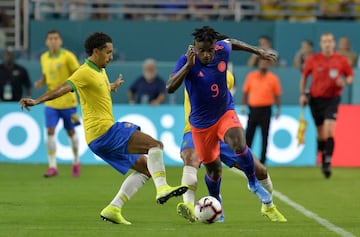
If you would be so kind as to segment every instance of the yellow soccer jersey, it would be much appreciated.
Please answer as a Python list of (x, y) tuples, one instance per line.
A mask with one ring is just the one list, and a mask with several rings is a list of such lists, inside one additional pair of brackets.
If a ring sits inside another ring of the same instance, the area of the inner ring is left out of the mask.
[(112, 101), (110, 93), (111, 90), (109, 81), (105, 69), (100, 69), (90, 61), (86, 60), (85, 62), (67, 81), (79, 95), (85, 133), (85, 137), (88, 144), (95, 139), (106, 133), (106, 132), (114, 123), (114, 119), (112, 111)]
[[(79, 68), (79, 63), (75, 55), (71, 52), (65, 49), (61, 48), (55, 57), (51, 57), (49, 51), (42, 54), (40, 60), (41, 62), (42, 72), (45, 78), (48, 92), (62, 84), (72, 75), (74, 71)], [(77, 99), (75, 93), (68, 93), (58, 98), (50, 101), (45, 102), (45, 105), (55, 109), (65, 109), (75, 107), (77, 106)]]
[[(184, 133), (190, 132), (191, 128), (189, 121), (189, 117), (191, 109), (191, 107), (188, 94), (185, 88), (184, 91), (184, 104), (185, 122)], [(233, 75), (228, 69), (226, 76), (228, 89), (231, 90), (234, 86), (234, 80), (235, 80)]]

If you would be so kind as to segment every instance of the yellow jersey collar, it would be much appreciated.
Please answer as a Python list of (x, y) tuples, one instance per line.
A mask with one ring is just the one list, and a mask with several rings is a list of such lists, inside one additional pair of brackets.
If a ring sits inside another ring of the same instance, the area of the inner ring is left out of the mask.
[(91, 68), (97, 71), (97, 72), (101, 72), (101, 69), (100, 69), (92, 62), (88, 59), (85, 59), (85, 63)]
[[(58, 48), (60, 49), (56, 52), (55, 57), (56, 58), (58, 58), (60, 55), (62, 51), (62, 48)], [(48, 52), (48, 57), (51, 58), (52, 56), (49, 50)]]

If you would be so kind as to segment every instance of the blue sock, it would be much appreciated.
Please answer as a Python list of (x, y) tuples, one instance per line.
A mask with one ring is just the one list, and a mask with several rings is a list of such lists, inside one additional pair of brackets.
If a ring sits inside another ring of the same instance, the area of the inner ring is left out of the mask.
[(216, 181), (211, 178), (207, 173), (205, 176), (205, 181), (208, 189), (209, 195), (214, 197), (220, 201), (221, 204), (220, 189), (221, 181), (221, 177), (217, 180)]
[(237, 161), (239, 165), (244, 172), (247, 177), (248, 181), (250, 187), (253, 187), (256, 183), (257, 181), (255, 173), (255, 170), (253, 158), (250, 148), (247, 145), (245, 149), (245, 150), (240, 153), (236, 153), (237, 159)]

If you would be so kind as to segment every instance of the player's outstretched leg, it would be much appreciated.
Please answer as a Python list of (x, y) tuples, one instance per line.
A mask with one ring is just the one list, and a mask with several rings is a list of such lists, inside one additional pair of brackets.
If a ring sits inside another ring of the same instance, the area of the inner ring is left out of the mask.
[(121, 213), (121, 208), (110, 205), (109, 205), (103, 209), (100, 214), (100, 217), (105, 221), (109, 221), (115, 224), (121, 224), (130, 225), (131, 223), (124, 218)]
[(170, 198), (176, 196), (180, 196), (188, 190), (187, 186), (183, 185), (172, 187), (167, 184), (166, 178), (165, 167), (163, 161), (163, 153), (162, 148), (154, 147), (148, 150), (148, 159), (147, 163), (148, 169), (152, 177), (157, 190), (156, 200), (158, 204), (163, 204)]
[(243, 152), (237, 155), (238, 157), (237, 162), (239, 167), (241, 167), (248, 178), (249, 186), (250, 191), (254, 193), (262, 203), (261, 213), (272, 221), (277, 222), (287, 222), (286, 218), (278, 211), (272, 200), (272, 196), (262, 185), (255, 176), (254, 159), (251, 150), (247, 147)]
[(250, 149), (246, 146), (245, 150), (240, 153), (235, 154), (238, 156), (237, 162), (240, 167), (241, 167), (248, 179), (248, 182), (250, 191), (254, 193), (262, 203), (267, 204), (271, 203), (272, 202), (272, 198), (271, 196), (263, 187), (258, 181), (255, 175), (255, 171), (254, 160)]
[(181, 216), (186, 219), (190, 222), (195, 222), (196, 219), (195, 218), (194, 204), (189, 202), (179, 202), (177, 206), (177, 213)]
[(135, 171), (127, 177), (122, 184), (119, 191), (110, 204), (101, 211), (100, 215), (103, 220), (109, 221), (116, 224), (124, 224), (128, 225), (132, 224), (122, 216), (121, 210), (124, 204), (131, 199), (131, 198), (138, 190), (138, 189), (142, 187), (149, 178), (148, 176), (139, 172)]

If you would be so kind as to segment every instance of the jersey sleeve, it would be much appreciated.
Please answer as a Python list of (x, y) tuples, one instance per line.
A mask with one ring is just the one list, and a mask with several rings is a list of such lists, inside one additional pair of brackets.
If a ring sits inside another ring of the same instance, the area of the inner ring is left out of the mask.
[(44, 71), (45, 67), (44, 62), (45, 53), (43, 53), (40, 57), (41, 71), (43, 76), (45, 76), (45, 69)]
[(67, 66), (72, 73), (78, 69), (79, 67), (80, 66), (78, 61), (76, 57), (72, 52), (68, 51), (67, 60)]
[(137, 86), (140, 82), (140, 79), (142, 78), (137, 78), (131, 85), (129, 89), (132, 93), (136, 93), (137, 91)]
[(279, 77), (277, 75), (273, 74), (274, 82), (274, 93), (276, 96), (280, 96), (282, 94), (281, 83)]
[(166, 94), (166, 86), (165, 81), (161, 78), (159, 76), (159, 82), (158, 93), (161, 94)]
[(250, 88), (250, 84), (251, 74), (253, 73), (248, 73), (246, 77), (242, 88), (243, 93), (248, 93)]
[(348, 61), (344, 56), (343, 59), (343, 65), (344, 75), (347, 76), (352, 76), (353, 74), (353, 70)]
[(82, 88), (86, 86), (86, 80), (84, 80), (83, 70), (77, 70), (70, 76), (66, 82), (70, 84), (72, 86), (73, 90), (73, 91), (77, 91), (78, 88)]
[(177, 62), (173, 71), (172, 70), (172, 74), (175, 74), (176, 73), (186, 64), (187, 60), (186, 56), (184, 54)]
[(314, 58), (314, 56), (310, 56), (305, 62), (304, 67), (302, 71), (302, 75), (306, 77), (310, 76), (309, 75), (312, 71), (312, 66)]
[(231, 49), (231, 44), (226, 40), (216, 41), (215, 51), (217, 51), (217, 52), (222, 54), (223, 60), (224, 58), (227, 62), (229, 60)]

